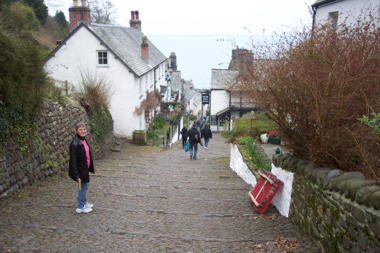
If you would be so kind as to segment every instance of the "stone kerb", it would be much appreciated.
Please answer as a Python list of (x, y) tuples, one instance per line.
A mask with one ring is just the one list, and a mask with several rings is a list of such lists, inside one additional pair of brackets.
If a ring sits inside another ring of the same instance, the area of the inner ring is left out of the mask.
[[(82, 121), (88, 124), (88, 117), (83, 107), (71, 105), (63, 106), (55, 102), (44, 101), (40, 114), (36, 121), (37, 130), (31, 138), (31, 143), (24, 145), (28, 145), (27, 151), (23, 151), (15, 144), (10, 141), (1, 144), (0, 163), (0, 196), (5, 196), (19, 189), (23, 186), (32, 183), (37, 180), (56, 174), (60, 171), (66, 171), (67, 169), (69, 156), (68, 151), (69, 145), (75, 133), (75, 123)], [(90, 143), (92, 139), (89, 135)]]
[(290, 155), (275, 155), (272, 160), (275, 166), (295, 173), (294, 174), (292, 201), (290, 209), (290, 217), (294, 223), (298, 224), (303, 231), (314, 237), (327, 252), (380, 252), (380, 186), (371, 180), (366, 180), (361, 172), (344, 172), (337, 169), (320, 167), (309, 161), (303, 160)]

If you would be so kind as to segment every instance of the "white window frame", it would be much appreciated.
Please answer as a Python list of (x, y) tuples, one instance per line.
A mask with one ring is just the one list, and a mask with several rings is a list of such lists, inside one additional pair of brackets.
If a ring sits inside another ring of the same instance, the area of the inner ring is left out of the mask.
[[(97, 61), (97, 66), (100, 67), (107, 67), (109, 63), (109, 55), (107, 50), (97, 50), (97, 55), (96, 53)], [(102, 53), (102, 55), (99, 54)], [(105, 57), (104, 55), (105, 52)], [(104, 63), (105, 62), (107, 63)]]

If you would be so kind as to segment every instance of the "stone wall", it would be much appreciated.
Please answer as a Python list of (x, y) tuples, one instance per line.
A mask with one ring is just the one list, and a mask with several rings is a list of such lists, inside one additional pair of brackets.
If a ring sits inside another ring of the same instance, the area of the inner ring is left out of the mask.
[(301, 160), (292, 155), (275, 155), (272, 160), (274, 165), (283, 169), (294, 172), (293, 190), (289, 217), (305, 232), (312, 236), (326, 252), (380, 252), (380, 186), (373, 181), (364, 179), (363, 173), (357, 172), (344, 172), (338, 169), (324, 168), (320, 167), (309, 161)]
[[(55, 102), (45, 101), (42, 107), (41, 112), (36, 122), (37, 130), (33, 131), (33, 136), (25, 137), (23, 142), (19, 143), (15, 143), (14, 139), (0, 144), (0, 196), (5, 196), (19, 189), (23, 186), (30, 184), (36, 181), (56, 174), (60, 171), (67, 172), (68, 168), (69, 150), (69, 145), (75, 133), (75, 124), (82, 121), (88, 124), (88, 118), (84, 109), (80, 106), (69, 105), (63, 106)], [(91, 147), (96, 146), (90, 134), (89, 133), (88, 138)]]

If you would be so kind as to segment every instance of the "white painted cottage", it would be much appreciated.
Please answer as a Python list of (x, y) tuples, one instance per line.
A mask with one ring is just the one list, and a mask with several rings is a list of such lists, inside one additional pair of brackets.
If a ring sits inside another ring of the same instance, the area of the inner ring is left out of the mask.
[(90, 17), (90, 10), (83, 0), (81, 6), (74, 0), (74, 6), (69, 9), (70, 15), (70, 33), (47, 58), (44, 67), (47, 74), (57, 82), (67, 81), (76, 90), (80, 90), (81, 73), (87, 73), (106, 80), (111, 89), (110, 109), (114, 122), (114, 132), (115, 136), (131, 138), (134, 130), (146, 130), (147, 126), (145, 120), (144, 113), (138, 116), (134, 111), (145, 98), (147, 93), (155, 89), (159, 91), (161, 86), (166, 86), (165, 73), (167, 65), (167, 59), (144, 35), (141, 31), (141, 24), (138, 11), (131, 11), (130, 27), (124, 27), (113, 25), (91, 24)]
[(236, 85), (239, 86), (237, 81), (240, 71), (245, 68), (253, 62), (253, 56), (252, 51), (244, 49), (234, 49), (232, 52), (232, 57), (228, 69), (212, 69), (211, 82), (210, 115), (211, 115), (210, 122), (210, 127), (212, 131), (231, 130), (231, 121), (241, 117), (247, 112), (256, 111), (258, 108), (249, 99), (244, 96), (244, 91), (232, 88)]
[(369, 12), (370, 11), (376, 19), (377, 25), (379, 28), (380, 24), (380, 5), (379, 0), (318, 0), (312, 5), (313, 15), (313, 27), (319, 24), (323, 24), (329, 22), (336, 26), (342, 23), (351, 24), (355, 23), (358, 17)]

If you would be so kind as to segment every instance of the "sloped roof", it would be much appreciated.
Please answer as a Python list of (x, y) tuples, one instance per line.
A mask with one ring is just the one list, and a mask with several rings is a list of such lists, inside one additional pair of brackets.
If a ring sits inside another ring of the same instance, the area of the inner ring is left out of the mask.
[(182, 85), (181, 76), (181, 72), (179, 71), (174, 71), (172, 74), (172, 78), (171, 82), (172, 86), (172, 91), (177, 92), (179, 91)]
[(130, 28), (113, 25), (95, 24), (88, 25), (82, 22), (76, 26), (73, 30), (57, 48), (46, 58), (45, 62), (49, 60), (65, 43), (72, 36), (83, 26), (87, 29), (109, 50), (130, 70), (136, 75), (140, 77), (167, 59), (153, 44), (148, 38), (147, 42), (149, 46), (149, 60), (147, 63), (141, 55), (141, 46), (143, 33), (139, 30), (134, 28)]
[(133, 72), (140, 76), (147, 72), (167, 59), (154, 45), (148, 38), (147, 42), (149, 46), (149, 61), (147, 62), (142, 58), (141, 54), (141, 50), (142, 38), (143, 34), (140, 30), (133, 28), (111, 25), (95, 24), (89, 25), (94, 31), (120, 58), (123, 61), (131, 68)]
[(239, 73), (239, 72), (234, 70), (220, 69), (212, 69), (211, 84), (211, 89), (226, 89), (228, 85), (233, 83), (235, 78), (236, 78)]
[(312, 3), (312, 7), (317, 7), (324, 4), (337, 1), (338, 0), (316, 0), (316, 1), (313, 5)]
[(184, 97), (186, 102), (190, 101), (193, 97), (194, 98), (193, 103), (197, 105), (201, 102), (201, 93), (192, 87), (194, 87), (192, 81), (185, 81), (184, 84)]

